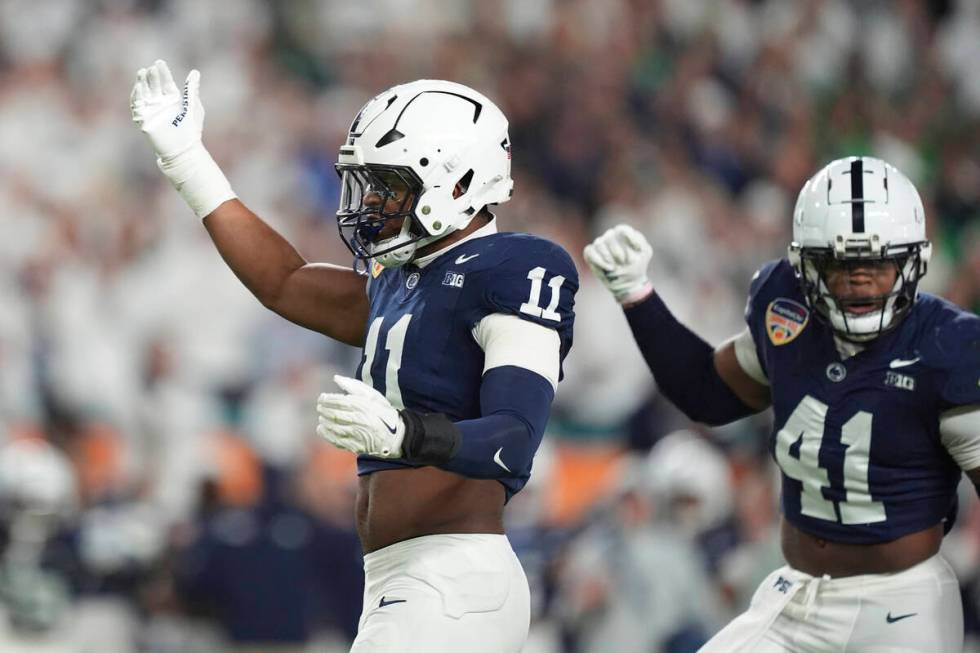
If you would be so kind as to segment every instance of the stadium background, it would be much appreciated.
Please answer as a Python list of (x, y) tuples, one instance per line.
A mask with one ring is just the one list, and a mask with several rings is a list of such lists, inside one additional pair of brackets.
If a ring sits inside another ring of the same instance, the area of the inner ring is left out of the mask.
[[(534, 617), (527, 652), (685, 651), (744, 607), (759, 578), (778, 564), (775, 474), (766, 454), (766, 414), (714, 431), (714, 445), (658, 396), (617, 308), (579, 259), (583, 245), (608, 226), (625, 220), (643, 231), (655, 246), (653, 281), (679, 316), (713, 343), (738, 331), (748, 279), (758, 265), (785, 252), (794, 196), (808, 175), (835, 156), (865, 153), (885, 158), (907, 173), (923, 192), (935, 253), (924, 287), (976, 311), (980, 306), (980, 15), (979, 1), (742, 0), (295, 0), (291, 2), (166, 0), (0, 0), (0, 625), (1, 651), (345, 651), (360, 607), (359, 548), (352, 530), (353, 465), (349, 457), (314, 440), (313, 399), (334, 373), (352, 370), (357, 352), (286, 323), (253, 300), (223, 265), (200, 225), (155, 167), (150, 148), (129, 119), (128, 96), (136, 69), (164, 57), (180, 79), (192, 66), (201, 69), (206, 143), (244, 201), (289, 237), (309, 260), (349, 261), (332, 221), (337, 197), (334, 155), (353, 114), (370, 96), (399, 81), (431, 76), (465, 82), (495, 98), (511, 120), (516, 196), (498, 212), (502, 229), (536, 232), (565, 245), (581, 269), (575, 342), (531, 484), (510, 505), (508, 530), (533, 583)], [(962, 519), (943, 547), (962, 579), (971, 652), (979, 650), (980, 510), (971, 488), (963, 488)]]

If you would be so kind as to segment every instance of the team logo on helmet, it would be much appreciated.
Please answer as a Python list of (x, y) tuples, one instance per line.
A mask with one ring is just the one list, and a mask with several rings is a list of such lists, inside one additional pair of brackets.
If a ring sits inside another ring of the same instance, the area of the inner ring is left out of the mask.
[(795, 301), (785, 298), (777, 298), (768, 305), (765, 319), (766, 331), (771, 342), (777, 346), (784, 345), (792, 341), (800, 334), (807, 324), (809, 319), (809, 312), (807, 308)]

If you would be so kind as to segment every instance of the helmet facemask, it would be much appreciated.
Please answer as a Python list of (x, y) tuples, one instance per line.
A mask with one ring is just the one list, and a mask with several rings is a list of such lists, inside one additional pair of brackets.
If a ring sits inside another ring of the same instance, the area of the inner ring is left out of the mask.
[[(897, 327), (909, 312), (916, 300), (918, 283), (926, 273), (931, 247), (926, 237), (924, 206), (914, 184), (894, 166), (874, 157), (844, 157), (830, 162), (808, 180), (800, 192), (794, 209), (793, 238), (788, 255), (807, 303), (816, 316), (827, 322), (839, 338), (855, 343), (866, 343)], [(881, 293), (875, 296), (861, 296), (868, 291), (865, 273), (871, 276), (871, 292)], [(886, 291), (892, 273), (895, 279)], [(855, 274), (857, 268), (863, 268), (860, 275)]]
[[(410, 168), (401, 166), (337, 164), (337, 171), (341, 178), (341, 198), (337, 214), (339, 231), (342, 239), (357, 260), (366, 261), (372, 258), (385, 267), (399, 267), (412, 259), (417, 248), (433, 239), (413, 216), (422, 188), (422, 182)], [(401, 228), (396, 232), (382, 235), (388, 222), (401, 220)]]
[[(839, 239), (834, 248), (800, 247), (797, 243), (791, 244), (789, 257), (799, 279), (802, 291), (808, 303), (832, 328), (839, 337), (850, 342), (866, 343), (897, 327), (905, 317), (915, 301), (918, 283), (925, 273), (929, 256), (929, 243), (923, 242), (891, 247), (879, 245), (876, 237), (856, 239)], [(830, 290), (829, 276), (835, 268), (843, 274), (850, 274), (849, 269), (865, 266), (877, 269), (889, 265), (896, 269), (896, 278), (889, 292), (877, 295), (853, 297), (839, 297)], [(854, 311), (858, 307), (874, 309), (864, 312)]]

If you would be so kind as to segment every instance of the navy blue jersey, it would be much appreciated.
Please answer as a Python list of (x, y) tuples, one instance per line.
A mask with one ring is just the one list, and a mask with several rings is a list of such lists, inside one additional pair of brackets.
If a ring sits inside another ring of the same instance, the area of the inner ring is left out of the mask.
[[(384, 394), (393, 405), (425, 413), (445, 413), (453, 422), (480, 417), (480, 386), (484, 368), (484, 353), (474, 337), (473, 329), (484, 317), (496, 313), (509, 314), (555, 329), (560, 337), (562, 361), (572, 345), (574, 295), (578, 287), (577, 272), (569, 255), (560, 247), (536, 236), (514, 233), (497, 233), (463, 242), (421, 268), (411, 265), (384, 270), (369, 283), (370, 313), (366, 340), (357, 376)], [(380, 459), (362, 455), (358, 460), (359, 474), (414, 465), (400, 459)], [(524, 486), (531, 472), (529, 467), (501, 480), (510, 496)]]
[(782, 507), (785, 518), (802, 530), (829, 541), (879, 544), (948, 520), (947, 531), (955, 512), (957, 486), (962, 472), (940, 442), (939, 421), (941, 412), (960, 405), (980, 404), (980, 319), (935, 296), (922, 293), (900, 326), (869, 343), (864, 350), (845, 360), (838, 353), (830, 326), (808, 309), (791, 265), (784, 259), (766, 264), (752, 281), (746, 316), (762, 367), (769, 378), (775, 422), (769, 447), (782, 472)]

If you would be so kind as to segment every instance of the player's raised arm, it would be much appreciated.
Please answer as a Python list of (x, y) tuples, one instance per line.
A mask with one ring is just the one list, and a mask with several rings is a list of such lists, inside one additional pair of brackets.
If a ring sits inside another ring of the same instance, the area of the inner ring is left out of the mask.
[(131, 98), (133, 120), (147, 136), (157, 155), (158, 165), (198, 217), (202, 219), (220, 254), (239, 279), (265, 306), (293, 322), (349, 344), (359, 345), (363, 342), (368, 314), (365, 279), (350, 269), (332, 265), (307, 263), (291, 244), (238, 200), (227, 179), (203, 145), (202, 136), (204, 109), (199, 97), (200, 73), (193, 69), (187, 77), (181, 94), (165, 61), (159, 60), (148, 68), (138, 71)]
[(692, 420), (711, 425), (725, 424), (765, 408), (770, 404), (769, 388), (750, 375), (738, 354), (737, 346), (746, 334), (731, 339), (715, 349), (679, 322), (656, 293), (647, 275), (652, 249), (641, 233), (626, 225), (619, 225), (609, 230), (585, 248), (584, 256), (592, 271), (622, 305), (638, 345), (661, 391)]
[(290, 321), (348, 344), (359, 346), (363, 345), (369, 309), (364, 277), (354, 272), (351, 268), (322, 263), (307, 263), (291, 244), (238, 200), (226, 201), (204, 219), (204, 224), (225, 261), (249, 290), (267, 307)]

